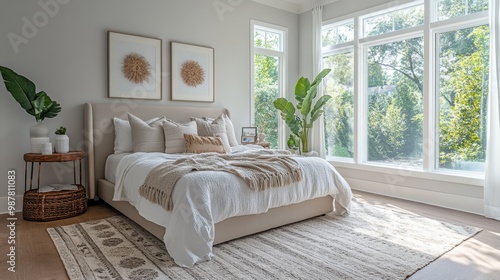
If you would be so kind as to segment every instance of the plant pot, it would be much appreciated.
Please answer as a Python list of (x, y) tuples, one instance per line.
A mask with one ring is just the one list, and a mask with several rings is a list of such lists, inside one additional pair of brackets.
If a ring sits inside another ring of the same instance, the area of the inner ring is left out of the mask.
[(55, 152), (58, 153), (68, 153), (69, 151), (69, 137), (66, 135), (56, 135), (55, 138), (54, 144)]
[(42, 147), (43, 143), (50, 142), (49, 133), (48, 127), (44, 125), (42, 121), (41, 121), (36, 124), (30, 128), (30, 149), (31, 153), (41, 153), (42, 151)]

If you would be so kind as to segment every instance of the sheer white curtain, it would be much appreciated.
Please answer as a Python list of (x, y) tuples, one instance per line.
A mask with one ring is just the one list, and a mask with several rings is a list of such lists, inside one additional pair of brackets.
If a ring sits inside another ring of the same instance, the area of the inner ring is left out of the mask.
[(488, 127), (485, 180), (484, 195), (484, 208), (485, 216), (493, 219), (500, 220), (500, 88), (499, 86), (500, 78), (500, 5), (499, 0), (490, 0), (490, 79), (488, 101)]
[[(312, 9), (312, 28), (313, 40), (312, 44), (313, 64), (313, 76), (309, 78), (313, 80), (315, 76), (321, 71), (322, 63), (322, 53), (321, 55), (322, 48), (321, 44), (322, 22), (322, 13), (323, 7), (319, 6)], [(323, 123), (323, 119), (322, 117), (317, 121), (315, 122), (313, 128), (310, 133), (311, 133), (312, 150), (318, 152), (320, 157), (325, 158), (324, 136)], [(322, 95), (322, 89), (318, 87), (318, 97)]]

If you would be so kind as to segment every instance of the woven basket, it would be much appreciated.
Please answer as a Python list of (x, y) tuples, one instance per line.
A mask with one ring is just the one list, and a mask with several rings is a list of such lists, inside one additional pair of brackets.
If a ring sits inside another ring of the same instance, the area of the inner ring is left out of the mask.
[(81, 214), (85, 212), (87, 208), (86, 190), (83, 186), (79, 185), (78, 190), (49, 192), (39, 193), (37, 189), (26, 191), (23, 200), (23, 217), (25, 220), (38, 221), (48, 221), (73, 217)]

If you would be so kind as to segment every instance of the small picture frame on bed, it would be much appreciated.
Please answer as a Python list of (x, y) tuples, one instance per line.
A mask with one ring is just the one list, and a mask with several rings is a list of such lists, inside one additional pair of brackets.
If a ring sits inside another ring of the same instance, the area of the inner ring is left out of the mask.
[(256, 137), (257, 135), (257, 127), (242, 127), (242, 136), (245, 137)]
[(251, 144), (255, 144), (256, 142), (256, 136), (241, 136), (241, 143), (242, 145)]

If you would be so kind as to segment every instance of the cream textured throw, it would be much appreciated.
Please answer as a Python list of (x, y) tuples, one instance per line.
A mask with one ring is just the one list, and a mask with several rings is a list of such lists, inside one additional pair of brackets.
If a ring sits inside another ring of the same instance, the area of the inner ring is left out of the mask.
[(159, 165), (150, 171), (139, 191), (140, 195), (152, 202), (160, 205), (169, 212), (173, 207), (172, 194), (176, 183), (181, 177), (190, 172), (195, 171), (223, 171), (231, 173), (240, 177), (248, 184), (251, 189), (258, 191), (273, 187), (280, 187), (300, 181), (302, 178), (302, 170), (296, 161), (289, 156), (289, 152), (285, 151), (261, 150), (252, 152), (240, 154), (229, 154), (207, 153), (194, 155), (179, 159), (174, 162), (166, 162)]

